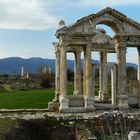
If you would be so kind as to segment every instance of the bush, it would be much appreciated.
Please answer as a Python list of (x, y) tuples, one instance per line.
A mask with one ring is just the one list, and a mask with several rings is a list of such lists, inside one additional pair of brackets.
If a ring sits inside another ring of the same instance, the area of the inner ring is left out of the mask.
[(49, 88), (53, 86), (54, 80), (54, 75), (53, 74), (45, 73), (46, 74), (42, 73), (41, 74), (37, 74), (37, 81), (38, 81), (40, 86), (43, 88)]

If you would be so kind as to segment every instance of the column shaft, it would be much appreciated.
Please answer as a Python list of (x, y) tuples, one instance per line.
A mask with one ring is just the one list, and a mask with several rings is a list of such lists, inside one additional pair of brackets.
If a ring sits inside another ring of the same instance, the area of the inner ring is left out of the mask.
[(120, 43), (116, 44), (115, 49), (116, 47), (117, 57), (118, 73), (117, 72), (118, 78), (117, 85), (118, 97), (119, 95), (118, 100), (118, 104), (120, 108), (124, 109), (129, 107), (128, 104), (128, 96), (126, 94), (126, 55), (127, 43), (125, 42), (118, 42)]
[(67, 64), (66, 58), (67, 60), (66, 51), (66, 46), (64, 46), (62, 45), (60, 49), (61, 50), (60, 65), (60, 69), (61, 67), (60, 72), (60, 92), (62, 97), (66, 97), (67, 95), (67, 66), (66, 62)]
[(85, 58), (86, 62), (85, 69), (86, 70), (85, 73), (86, 73), (85, 78), (86, 83), (85, 86), (86, 84), (86, 88), (85, 103), (85, 107), (88, 109), (94, 109), (94, 102), (92, 88), (93, 84), (92, 86), (92, 66), (91, 51), (91, 46), (87, 46), (85, 56), (86, 60)]
[(86, 52), (86, 97), (92, 97), (92, 93), (91, 91), (92, 87), (91, 89), (92, 85), (92, 65), (91, 52), (91, 48), (89, 47), (87, 47)]
[(81, 52), (79, 51), (80, 52), (75, 52), (75, 60), (74, 75), (74, 94), (76, 95), (81, 94)]
[(107, 76), (108, 76), (107, 68), (106, 64), (107, 66), (107, 52), (105, 51), (101, 52), (100, 53), (100, 61), (101, 65), (100, 70), (100, 82), (101, 86), (100, 84), (99, 98), (104, 102), (107, 102), (109, 98), (108, 91), (108, 80)]
[(117, 57), (118, 71), (118, 93), (121, 95), (125, 95), (126, 93), (126, 47), (121, 45), (122, 44), (118, 44), (117, 53)]
[(138, 65), (137, 74), (137, 78), (139, 82), (139, 108), (140, 106), (140, 48), (136, 48), (138, 49)]
[(58, 101), (59, 100), (60, 90), (60, 51), (58, 50), (56, 50), (55, 55), (56, 53), (55, 67), (55, 97), (54, 101)]
[[(101, 101), (102, 100), (103, 88), (103, 68), (100, 64), (99, 70), (99, 100)], [(100, 57), (100, 62), (101, 64), (101, 55)]]
[(117, 81), (116, 76), (116, 72), (117, 68), (116, 70), (116, 65), (115, 63), (112, 67), (111, 72), (111, 92), (112, 90), (111, 97), (112, 105), (116, 105), (116, 100), (117, 96), (115, 95), (117, 95), (116, 90), (116, 85), (117, 87), (116, 83), (117, 85), (116, 79)]
[(138, 70), (137, 75), (137, 79), (140, 80), (140, 48), (137, 48), (138, 52), (138, 67), (137, 72)]
[(60, 95), (59, 99), (60, 105), (59, 109), (62, 113), (65, 109), (68, 109), (69, 107), (69, 99), (67, 97), (67, 63), (66, 65), (67, 61), (67, 57), (66, 53), (67, 53), (66, 47), (67, 47), (66, 45), (62, 44), (60, 48)]
[(95, 79), (96, 71), (97, 67), (96, 69), (96, 64), (92, 64), (92, 91), (94, 101), (95, 99), (95, 81), (96, 83)]
[(84, 50), (84, 58), (83, 71), (83, 95), (86, 96), (86, 50)]

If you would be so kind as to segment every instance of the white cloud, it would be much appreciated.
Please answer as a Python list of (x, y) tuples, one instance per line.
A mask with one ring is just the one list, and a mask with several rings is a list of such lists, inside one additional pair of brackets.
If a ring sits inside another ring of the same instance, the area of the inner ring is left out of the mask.
[(76, 0), (78, 1), (73, 0), (67, 1), (69, 0), (0, 0), (0, 29), (23, 29), (38, 30), (42, 30), (51, 28), (56, 27), (57, 24), (60, 17), (62, 18), (67, 10), (72, 10), (72, 8), (92, 7), (96, 6), (97, 7), (112, 6), (129, 5), (140, 4), (140, 0)]
[(130, 5), (135, 5), (140, 4), (140, 0), (80, 0), (80, 4), (83, 6), (90, 6), (88, 7), (93, 6), (100, 7), (111, 6), (115, 6)]
[(55, 27), (58, 21), (58, 18), (49, 13), (49, 11), (46, 6), (45, 8), (42, 0), (0, 0), (0, 29), (30, 29), (35, 30), (46, 29), (50, 28)]

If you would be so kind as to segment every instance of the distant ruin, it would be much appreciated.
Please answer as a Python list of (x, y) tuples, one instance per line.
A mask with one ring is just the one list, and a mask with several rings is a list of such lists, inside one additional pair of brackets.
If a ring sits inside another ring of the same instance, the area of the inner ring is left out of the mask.
[[(60, 112), (86, 112), (95, 110), (95, 89), (94, 87), (95, 83), (94, 76), (96, 68), (99, 68), (100, 80), (99, 101), (106, 102), (110, 101), (107, 86), (108, 82), (107, 77), (107, 67), (111, 67), (111, 87), (112, 91), (111, 96), (111, 102), (113, 106), (116, 106), (121, 109), (129, 109), (129, 103), (136, 104), (140, 107), (140, 93), (139, 89), (140, 81), (140, 24), (134, 21), (118, 11), (110, 8), (106, 8), (94, 14), (92, 14), (86, 17), (77, 20), (74, 24), (66, 26), (64, 21), (60, 21), (59, 26), (56, 32), (56, 36), (59, 41), (55, 43), (53, 43), (55, 47), (56, 61), (55, 84), (55, 98), (53, 102), (49, 103), (49, 109), (54, 111), (57, 107)], [(138, 76), (137, 80), (131, 82), (131, 86), (132, 92), (129, 98), (126, 92), (126, 55), (128, 47), (136, 47), (138, 51), (138, 58), (139, 62), (138, 65)], [(67, 95), (67, 53), (73, 53), (75, 57), (74, 86), (74, 90), (73, 95)], [(103, 29), (99, 29), (95, 26), (99, 24), (103, 24), (109, 26), (115, 33), (114, 37), (108, 36)], [(116, 53), (117, 58), (117, 63), (110, 65), (107, 61), (107, 53)], [(91, 53), (94, 51), (99, 52), (100, 56), (100, 64), (92, 64)], [(84, 55), (83, 78), (83, 89), (81, 89), (81, 60), (81, 55), (82, 51)]]

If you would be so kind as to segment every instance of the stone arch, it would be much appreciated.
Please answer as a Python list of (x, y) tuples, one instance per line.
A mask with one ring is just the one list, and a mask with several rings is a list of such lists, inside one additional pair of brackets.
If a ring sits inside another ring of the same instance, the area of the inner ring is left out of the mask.
[(122, 22), (116, 18), (113, 17), (113, 19), (111, 15), (111, 17), (107, 16), (102, 16), (100, 17), (99, 17), (95, 19), (92, 20), (91, 18), (92, 22), (93, 21), (91, 24), (93, 25), (91, 26), (95, 28), (97, 26), (95, 25), (102, 24), (109, 26), (116, 34), (117, 35), (123, 35), (124, 33)]

